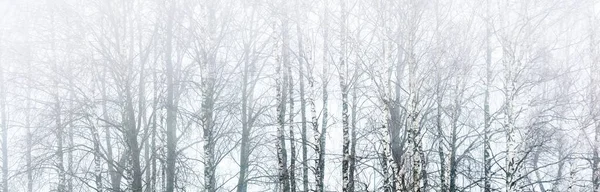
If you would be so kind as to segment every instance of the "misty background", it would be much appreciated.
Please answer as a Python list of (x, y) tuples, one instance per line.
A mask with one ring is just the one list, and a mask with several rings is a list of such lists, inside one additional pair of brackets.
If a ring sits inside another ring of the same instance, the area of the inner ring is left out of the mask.
[(125, 0), (20, 0), (0, 0), (0, 75), (1, 191), (114, 192), (196, 191), (219, 192), (390, 191), (507, 191), (600, 191), (600, 3), (593, 0), (432, 0)]

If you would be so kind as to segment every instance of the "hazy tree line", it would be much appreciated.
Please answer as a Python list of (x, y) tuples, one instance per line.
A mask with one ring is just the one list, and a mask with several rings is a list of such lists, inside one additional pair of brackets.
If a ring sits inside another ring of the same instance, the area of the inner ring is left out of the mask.
[(486, 191), (600, 191), (600, 7), (600, 3), (592, 0), (486, 0), (482, 1), (422, 0), (109, 0), (91, 1), (51, 0), (42, 1), (0, 1), (0, 114), (2, 191), (59, 191), (147, 192), (162, 191), (274, 191), (285, 192), (308, 191)]

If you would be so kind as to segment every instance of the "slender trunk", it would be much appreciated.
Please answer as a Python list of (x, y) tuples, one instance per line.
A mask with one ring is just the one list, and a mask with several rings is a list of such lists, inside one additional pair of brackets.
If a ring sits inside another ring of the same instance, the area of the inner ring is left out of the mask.
[[(436, 83), (435, 87), (436, 105), (436, 109), (435, 124), (437, 131), (438, 151), (440, 171), (440, 191), (447, 191), (448, 189), (447, 166), (445, 148), (445, 143), (444, 145), (445, 136), (442, 123), (443, 103), (443, 95), (442, 90), (441, 63), (442, 59), (435, 62)], [(441, 44), (439, 37), (441, 36), (441, 32), (439, 28), (441, 20), (439, 8), (439, 1), (436, 1), (435, 6), (436, 28), (435, 32), (436, 38), (435, 40), (437, 44)], [(437, 57), (443, 57), (443, 53), (440, 49), (444, 48), (440, 46), (437, 51)]]
[[(73, 184), (73, 175), (74, 177), (73, 164), (73, 151), (75, 150), (74, 139), (74, 135), (75, 125), (73, 124), (74, 120), (73, 114), (69, 114), (68, 117), (68, 122), (69, 120), (68, 127), (67, 139), (68, 145), (67, 158), (67, 191), (69, 192), (73, 192), (74, 187)], [(73, 92), (70, 91), (68, 94), (71, 101), (75, 101), (75, 96)], [(69, 78), (68, 83), (71, 87), (74, 87), (73, 83), (71, 79), (70, 80)], [(69, 108), (73, 108), (72, 104)]]
[(277, 81), (278, 109), (277, 108), (278, 116), (278, 128), (277, 133), (278, 141), (276, 146), (278, 151), (279, 173), (280, 190), (283, 192), (290, 192), (290, 186), (289, 173), (287, 165), (287, 153), (285, 143), (285, 125), (286, 103), (287, 96), (286, 91), (290, 74), (287, 74), (286, 70), (282, 68), (289, 66), (289, 56), (287, 52), (289, 48), (288, 35), (288, 22), (284, 14), (282, 21), (281, 30), (282, 45), (280, 48), (278, 42), (277, 43), (275, 52), (281, 51), (281, 56), (278, 55), (277, 59), (279, 62), (277, 69), (278, 74), (280, 74)]
[[(327, 2), (324, 2), (325, 6), (323, 16), (323, 61), (322, 70), (323, 72), (321, 77), (322, 83), (322, 101), (323, 99), (322, 107), (323, 105), (322, 114), (322, 122), (318, 140), (319, 149), (318, 152), (317, 172), (318, 176), (317, 185), (317, 192), (324, 192), (325, 161), (325, 153), (327, 128), (328, 114), (328, 93), (327, 89), (328, 83), (328, 79), (327, 79), (329, 63), (328, 56), (329, 52), (328, 48), (329, 18), (329, 11), (327, 6)], [(313, 122), (315, 125), (317, 124)]]
[(346, 80), (347, 73), (346, 42), (346, 21), (347, 17), (346, 12), (346, 4), (345, 0), (340, 0), (341, 15), (340, 28), (340, 65), (339, 72), (340, 86), (342, 97), (342, 123), (343, 137), (342, 170), (343, 184), (342, 191), (346, 192), (349, 191), (353, 191), (351, 184), (354, 181), (350, 181), (349, 171), (350, 153), (350, 141), (349, 126), (348, 103), (348, 86)]
[[(300, 91), (301, 109), (301, 122), (302, 120), (301, 127), (302, 161), (302, 177), (303, 177), (302, 181), (303, 191), (309, 191), (308, 181), (308, 153), (307, 149), (308, 145), (307, 134), (307, 128), (306, 105), (307, 102), (305, 96), (305, 91), (303, 65), (303, 56), (301, 56), (299, 60)], [(299, 41), (302, 41), (301, 35), (298, 35)], [(300, 50), (300, 55), (303, 55), (302, 50)], [(299, 47), (302, 47), (302, 43), (299, 43)]]
[[(108, 168), (111, 181), (111, 190), (114, 191), (120, 191), (120, 178), (116, 172), (115, 168), (115, 162), (113, 157), (111, 137), (111, 133), (110, 130), (109, 125), (106, 125), (106, 129), (105, 134), (106, 132), (105, 140), (106, 138), (107, 154)], [(105, 100), (103, 100), (103, 111), (105, 117), (107, 116)]]
[(426, 168), (428, 164), (428, 162), (426, 156), (426, 152), (421, 149), (420, 152), (421, 165), (423, 168), (421, 173), (422, 183), (422, 191), (428, 191), (429, 184), (428, 181), (428, 173)]
[(412, 63), (412, 71), (410, 68), (409, 71), (410, 76), (409, 79), (410, 92), (409, 99), (409, 128), (408, 132), (409, 144), (410, 147), (408, 156), (412, 158), (412, 182), (411, 187), (412, 191), (416, 192), (420, 192), (421, 190), (422, 164), (420, 156), (421, 153), (420, 136), (421, 138), (419, 121), (418, 99), (415, 69), (416, 71), (416, 63)]
[[(538, 148), (535, 152), (532, 161), (533, 167), (535, 175), (535, 176), (537, 180), (536, 182), (541, 192), (542, 191), (546, 191), (544, 185), (542, 176), (540, 174), (539, 169), (539, 165), (540, 156), (542, 152), (542, 150)], [(559, 180), (560, 176), (559, 174), (557, 180)], [(559, 169), (561, 169), (560, 166)]]
[[(31, 95), (32, 83), (31, 75), (28, 72), (25, 76), (27, 84), (25, 94), (25, 107), (24, 111), (25, 119), (25, 123), (24, 127), (26, 130), (26, 150), (25, 154), (26, 162), (27, 188), (27, 192), (33, 192), (33, 171), (32, 160), (33, 138), (31, 127), (31, 117), (32, 101), (33, 99)], [(4, 126), (5, 95), (5, 86), (3, 67), (0, 63), (0, 85), (0, 103), (2, 112), (2, 124), (0, 124), (3, 129)], [(30, 45), (27, 45), (24, 55), (28, 58), (32, 57), (31, 56), (31, 49)], [(26, 70), (32, 70), (32, 63), (30, 59), (26, 59)], [(29, 31), (29, 27), (27, 24), (25, 31)], [(30, 34), (26, 33), (27, 39), (28, 41)], [(3, 55), (0, 49), (0, 57)], [(0, 40), (0, 46), (2, 45)], [(4, 130), (1, 131), (4, 133)], [(6, 139), (2, 139), (3, 141)]]
[(351, 126), (350, 134), (351, 138), (349, 139), (351, 140), (350, 145), (350, 158), (348, 174), (350, 183), (349, 190), (350, 191), (355, 191), (354, 181), (355, 177), (356, 163), (357, 159), (356, 158), (356, 149), (357, 137), (356, 133), (357, 125), (357, 117), (356, 117), (358, 101), (356, 90), (356, 85), (352, 87), (352, 97), (351, 118)]
[(570, 161), (569, 164), (570, 169), (568, 178), (568, 182), (567, 191), (570, 192), (575, 192), (576, 180), (575, 175), (576, 177), (577, 172), (576, 171), (576, 165), (575, 167), (574, 162)]
[[(103, 192), (104, 188), (102, 180), (102, 165), (101, 161), (102, 159), (101, 142), (98, 127), (94, 124), (90, 118), (87, 119), (90, 124), (90, 133), (92, 137), (93, 145), (93, 152), (94, 174), (94, 180), (95, 188), (96, 192)], [(31, 133), (29, 126), (31, 126), (27, 123), (28, 145), (29, 145), (31, 141), (28, 141), (32, 138), (29, 138)], [(30, 159), (32, 155), (28, 154), (28, 164), (27, 166), (29, 170), (31, 165)], [(27, 115), (31, 104), (27, 100)], [(32, 150), (28, 146), (28, 153)], [(27, 95), (28, 99), (30, 97), (28, 91)], [(29, 117), (27, 117), (25, 121), (29, 121)], [(28, 190), (30, 186), (28, 185)], [(29, 178), (29, 172), (28, 175)]]
[[(105, 131), (106, 153), (106, 157), (108, 166), (108, 170), (111, 182), (111, 186), (110, 191), (120, 191), (121, 178), (122, 178), (121, 174), (122, 170), (121, 164), (117, 165), (122, 161), (117, 162), (114, 160), (113, 153), (112, 143), (111, 126), (109, 123), (105, 123)], [(106, 82), (101, 80), (102, 102), (102, 116), (105, 121), (109, 121), (108, 111), (107, 104), (108, 99), (106, 87)], [(105, 75), (108, 73), (104, 70), (103, 74)], [(122, 157), (121, 159), (126, 159)]]
[(145, 184), (145, 188), (144, 192), (149, 192), (152, 190), (151, 187), (151, 174), (152, 170), (150, 168), (151, 159), (150, 154), (150, 139), (145, 139), (144, 142), (144, 162), (147, 167), (147, 169), (145, 172), (145, 182), (148, 184)]
[[(298, 45), (298, 61), (299, 81), (301, 114), (301, 127), (302, 161), (302, 181), (303, 191), (307, 192), (309, 191), (308, 178), (308, 153), (307, 149), (308, 145), (307, 136), (307, 125), (306, 108), (307, 102), (305, 96), (305, 86), (304, 82), (305, 78), (304, 71), (304, 62), (306, 59), (303, 44), (303, 34), (301, 28), (301, 24), (299, 20), (296, 25)], [(300, 9), (299, 4), (299, 0), (296, 0), (297, 5), (296, 10), (297, 15), (296, 17), (298, 20), (302, 17), (298, 10)]]
[(319, 130), (318, 121), (316, 110), (315, 100), (314, 93), (316, 92), (315, 83), (315, 79), (313, 75), (313, 71), (311, 67), (309, 62), (307, 62), (307, 69), (309, 88), (309, 93), (312, 93), (308, 98), (308, 102), (310, 107), (311, 119), (311, 127), (313, 131), (314, 141), (314, 151), (317, 156), (315, 159), (314, 172), (316, 187), (315, 192), (322, 192), (323, 190), (322, 179), (321, 179), (324, 175), (320, 165), (323, 160), (323, 156), (321, 156), (321, 151), (324, 150), (321, 146), (321, 131)]
[(249, 44), (244, 44), (244, 67), (243, 71), (242, 92), (242, 100), (241, 107), (242, 111), (241, 115), (242, 123), (242, 137), (241, 141), (240, 162), (240, 169), (237, 187), (238, 192), (247, 192), (247, 180), (246, 182), (248, 167), (249, 169), (249, 158), (250, 128), (248, 120), (248, 116), (252, 114), (250, 112), (248, 109), (248, 103), (251, 92), (248, 91), (250, 71), (250, 60), (249, 55), (250, 49)]
[(157, 129), (156, 116), (153, 120), (152, 140), (150, 145), (152, 153), (151, 164), (151, 172), (150, 191), (152, 192), (156, 191), (157, 172), (158, 172), (157, 168), (156, 147), (156, 127)]
[(152, 190), (152, 186), (151, 182), (152, 178), (152, 170), (150, 164), (151, 166), (151, 153), (150, 138), (144, 140), (144, 160), (146, 167), (145, 175), (145, 179), (146, 185), (145, 183), (145, 188), (144, 192), (151, 192)]
[(505, 125), (507, 141), (506, 175), (506, 187), (507, 192), (512, 192), (518, 189), (516, 181), (517, 165), (516, 148), (517, 144), (515, 138), (516, 140), (516, 132), (514, 126), (514, 113), (513, 100), (514, 94), (513, 73), (512, 65), (508, 58), (504, 58), (505, 66), (508, 68), (506, 73), (505, 96)]
[(56, 166), (58, 171), (59, 179), (57, 190), (59, 192), (65, 192), (66, 190), (65, 182), (66, 178), (65, 174), (64, 165), (63, 136), (64, 138), (63, 132), (64, 132), (62, 123), (61, 114), (61, 105), (60, 100), (57, 93), (56, 92), (55, 99), (55, 105), (54, 105), (56, 133), (57, 143), (57, 148), (55, 154), (57, 158), (57, 162)]
[[(504, 94), (505, 99), (504, 104), (504, 128), (506, 132), (506, 156), (505, 161), (506, 179), (505, 177), (506, 192), (510, 192), (521, 191), (517, 181), (519, 177), (517, 163), (519, 160), (517, 149), (518, 144), (517, 141), (517, 132), (515, 129), (515, 123), (514, 100), (516, 96), (515, 84), (516, 82), (516, 60), (513, 50), (510, 46), (514, 43), (508, 41), (503, 42), (502, 53), (502, 62), (505, 71)], [(510, 17), (505, 15), (510, 15), (509, 2), (504, 2), (503, 9), (503, 15), (500, 22), (503, 26), (511, 26)], [(504, 35), (509, 35), (509, 32), (505, 32)]]
[(3, 192), (8, 192), (8, 144), (7, 140), (8, 124), (6, 110), (6, 93), (7, 95), (4, 73), (4, 68), (5, 64), (0, 64), (0, 114), (2, 134), (2, 184)]
[[(563, 175), (565, 164), (567, 160), (565, 159), (564, 158), (564, 154), (563, 150), (558, 152), (558, 156), (561, 160), (562, 159), (558, 164), (558, 168), (556, 174), (558, 178), (552, 183), (552, 187), (551, 191), (553, 192), (557, 192), (558, 191), (560, 186), (563, 181), (564, 178)], [(561, 145), (563, 145), (562, 141), (558, 143)]]
[[(594, 128), (594, 133), (595, 133), (593, 145), (593, 155), (592, 164), (593, 162), (592, 169), (592, 173), (593, 191), (595, 192), (599, 192), (600, 190), (600, 120), (597, 119), (599, 118), (594, 115), (593, 116), (593, 121), (592, 125)], [(595, 104), (590, 104), (593, 106), (589, 107), (593, 110), (595, 109)], [(594, 83), (590, 85), (594, 86)], [(595, 94), (591, 94), (589, 95), (593, 95)], [(595, 113), (597, 112), (593, 112), (591, 113)], [(595, 101), (592, 102), (595, 103)], [(590, 96), (593, 97), (595, 96)]]
[[(26, 154), (26, 158), (27, 180), (27, 192), (32, 192), (33, 190), (33, 171), (32, 158), (33, 138), (33, 134), (31, 128), (31, 124), (30, 111), (32, 107), (31, 104), (31, 95), (30, 91), (27, 91), (27, 97), (25, 113), (26, 119), (25, 118), (26, 124), (25, 123), (26, 133), (26, 141), (27, 145)], [(30, 66), (28, 62), (28, 69), (30, 69)], [(3, 108), (2, 110), (2, 114), (4, 112)], [(0, 85), (0, 86), (4, 86), (5, 85)], [(1, 70), (0, 73), (2, 73)], [(4, 93), (1, 94), (4, 95)], [(5, 83), (0, 83), (3, 84)], [(4, 101), (3, 99), (2, 102)]]
[(391, 134), (391, 125), (393, 125), (394, 120), (393, 120), (390, 109), (390, 99), (386, 96), (384, 96), (383, 101), (384, 108), (383, 113), (385, 117), (382, 127), (381, 127), (383, 135), (383, 144), (384, 168), (384, 173), (389, 173), (384, 175), (385, 178), (384, 183), (386, 184), (385, 189), (390, 191), (405, 190), (402, 185), (404, 179), (400, 169), (398, 166), (399, 165), (394, 158), (394, 155), (392, 150), (393, 144), (393, 134)]
[(442, 112), (443, 108), (442, 103), (443, 94), (442, 96), (441, 83), (442, 83), (439, 63), (436, 63), (437, 68), (436, 73), (436, 106), (437, 104), (436, 111), (436, 122), (438, 146), (438, 152), (440, 163), (440, 187), (441, 191), (447, 191), (448, 188), (446, 170), (447, 172), (446, 156), (445, 152), (444, 143), (445, 136), (442, 125)]
[(421, 152), (420, 131), (420, 122), (418, 105), (419, 99), (417, 81), (417, 62), (415, 56), (414, 50), (416, 31), (415, 26), (410, 26), (409, 36), (407, 44), (408, 46), (406, 55), (409, 73), (408, 71), (409, 76), (408, 80), (409, 88), (408, 118), (409, 122), (407, 122), (409, 126), (408, 131), (408, 140), (409, 148), (407, 156), (412, 158), (412, 174), (411, 191), (420, 192), (421, 190), (422, 164), (420, 156)]
[(126, 129), (126, 138), (129, 150), (129, 160), (132, 166), (131, 169), (131, 180), (132, 178), (131, 187), (132, 192), (142, 192), (142, 175), (140, 159), (140, 153), (141, 153), (139, 144), (138, 139), (139, 130), (136, 125), (135, 111), (133, 105), (133, 97), (131, 91), (131, 87), (129, 82), (126, 82), (125, 91), (126, 95), (125, 99), (126, 99), (124, 118), (125, 122), (124, 122)]
[(442, 127), (442, 117), (441, 93), (439, 89), (436, 91), (437, 97), (437, 106), (436, 113), (437, 111), (436, 119), (436, 123), (438, 138), (438, 153), (440, 161), (440, 187), (441, 191), (447, 191), (447, 177), (446, 172), (447, 170), (446, 157), (444, 145), (444, 133)]
[[(129, 137), (130, 141), (130, 145), (132, 153), (131, 154), (136, 156), (131, 158), (132, 168), (132, 190), (136, 192), (143, 192), (143, 174), (141, 166), (141, 157), (142, 145), (139, 144), (138, 137), (140, 133), (142, 133), (141, 138), (145, 138), (141, 141), (144, 141), (146, 137), (147, 132), (143, 131), (145, 123), (146, 109), (146, 99), (145, 84), (146, 78), (145, 74), (146, 70), (145, 66), (146, 62), (146, 56), (142, 56), (140, 61), (139, 72), (137, 95), (138, 100), (137, 103), (138, 107), (137, 114), (137, 118), (136, 118), (133, 104), (133, 97), (131, 94), (130, 87), (126, 85), (127, 91), (126, 90), (127, 96), (127, 115), (129, 119), (129, 124), (131, 129)], [(133, 50), (133, 43), (130, 49)], [(133, 40), (133, 33), (131, 33), (132, 37)], [(169, 119), (168, 114), (166, 119)], [(142, 49), (140, 46), (140, 50)]]
[[(323, 161), (323, 157), (321, 151), (324, 150), (321, 146), (321, 133), (319, 129), (314, 96), (309, 96), (308, 101), (310, 106), (311, 116), (311, 125), (314, 135), (314, 150), (317, 157), (315, 160), (315, 164), (314, 168), (315, 172), (314, 176), (315, 176), (316, 187), (315, 191), (319, 192), (323, 192), (322, 177), (324, 176), (323, 171), (320, 166)], [(309, 88), (311, 93), (314, 93), (316, 89), (314, 85), (315, 84), (315, 80), (309, 67), (307, 67), (309, 74)]]
[[(166, 176), (165, 169), (166, 165), (165, 167), (165, 163), (162, 159), (160, 162), (160, 187), (161, 185), (160, 189), (166, 189), (166, 178), (165, 180)], [(164, 154), (164, 152), (162, 149), (161, 152), (162, 153)]]
[(74, 125), (72, 124), (73, 120), (72, 121), (72, 116), (70, 116), (69, 121), (70, 121), (67, 136), (68, 140), (67, 163), (67, 191), (69, 192), (73, 192), (73, 174), (74, 176), (73, 167), (73, 161), (74, 141), (73, 135), (74, 133)]
[(172, 1), (169, 10), (167, 10), (168, 14), (167, 18), (166, 31), (165, 53), (166, 73), (167, 89), (166, 108), (167, 118), (166, 116), (167, 142), (167, 155), (166, 159), (167, 163), (167, 185), (166, 192), (173, 192), (175, 187), (175, 179), (176, 175), (175, 170), (175, 165), (177, 157), (177, 135), (176, 120), (177, 107), (175, 106), (174, 95), (175, 89), (173, 64), (172, 57), (172, 48), (173, 28), (175, 5), (174, 1)]
[[(451, 131), (450, 149), (449, 176), (449, 184), (450, 182), (449, 189), (451, 191), (457, 191), (456, 181), (457, 179), (457, 166), (458, 164), (456, 154), (458, 146), (458, 142), (457, 138), (458, 134), (458, 119), (461, 113), (460, 94), (455, 96), (454, 105), (454, 111), (452, 116)], [(459, 82), (457, 81), (455, 92), (459, 92)]]
[(94, 152), (94, 169), (95, 179), (96, 191), (99, 192), (105, 191), (104, 190), (102, 179), (102, 165), (101, 163), (102, 155), (100, 147), (100, 139), (97, 128), (94, 125), (91, 129), (94, 145), (93, 144)]
[[(490, 24), (491, 20), (488, 14), (488, 24), (486, 24), (486, 76), (484, 98), (484, 135), (483, 144), (484, 152), (483, 157), (484, 167), (483, 165), (484, 173), (484, 179), (483, 177), (484, 185), (484, 192), (491, 192), (491, 180), (492, 174), (491, 167), (492, 165), (490, 141), (490, 133), (491, 119), (489, 101), (490, 103), (490, 91), (492, 74), (491, 67), (491, 63), (492, 51), (490, 39), (491, 37), (491, 28)], [(489, 15), (489, 8), (490, 0), (486, 0), (486, 6), (487, 12)]]
[(594, 131), (595, 135), (593, 145), (592, 174), (593, 192), (600, 192), (600, 118), (598, 112), (597, 106), (598, 98), (597, 82), (598, 74), (597, 72), (599, 68), (598, 65), (598, 51), (596, 50), (598, 45), (595, 36), (596, 30), (594, 29), (595, 25), (595, 18), (591, 17), (593, 18), (589, 18), (590, 24), (590, 56), (591, 60), (590, 69), (591, 74), (590, 79), (590, 88), (589, 93), (590, 101), (589, 105), (590, 109), (590, 113), (592, 120), (592, 126), (594, 126)]
[[(64, 165), (64, 148), (63, 144), (64, 140), (64, 129), (61, 116), (62, 108), (60, 97), (59, 82), (59, 75), (57, 75), (53, 81), (55, 92), (53, 93), (54, 105), (54, 118), (56, 131), (57, 147), (55, 154), (57, 159), (56, 166), (58, 174), (58, 179), (57, 192), (64, 192), (67, 190), (65, 182), (66, 182), (66, 175)], [(59, 68), (57, 62), (56, 42), (52, 41), (51, 46), (51, 51), (54, 58), (52, 58), (52, 67), (55, 73), (59, 73)], [(52, 27), (51, 36), (52, 38), (56, 38), (55, 31)], [(54, 27), (54, 15), (51, 15), (51, 23)]]
[[(285, 92), (285, 77), (280, 77), (278, 80), (277, 92), (278, 108), (277, 107), (278, 119), (277, 117), (278, 122), (277, 139), (276, 146), (278, 153), (280, 191), (285, 192), (289, 192), (290, 190), (288, 169), (287, 168), (287, 153), (285, 145), (285, 135), (284, 131), (285, 127), (285, 102), (286, 95)], [(281, 63), (277, 71), (281, 73)]]
[[(215, 156), (215, 140), (213, 131), (215, 126), (213, 118), (215, 88), (216, 84), (216, 53), (205, 49), (205, 60), (203, 80), (202, 82), (203, 96), (203, 100), (202, 107), (203, 115), (202, 119), (203, 123), (204, 155), (205, 159), (204, 168), (204, 183), (205, 191), (210, 192), (216, 191), (216, 184), (215, 171), (216, 167)], [(215, 30), (215, 24), (216, 10), (214, 9), (214, 5), (208, 5), (208, 11), (209, 37), (209, 41), (213, 46), (216, 31)]]
[[(289, 172), (290, 176), (289, 181), (290, 179), (290, 186), (291, 192), (295, 192), (296, 190), (296, 184), (295, 173), (296, 167), (295, 163), (296, 159), (295, 135), (294, 130), (294, 120), (293, 122), (294, 115), (293, 82), (293, 76), (292, 72), (291, 67), (288, 62), (288, 84), (289, 96), (288, 94), (289, 100), (289, 119), (290, 149), (290, 156), (291, 154)], [(286, 44), (288, 43), (284, 43), (284, 47), (288, 47), (290, 46)]]
[[(203, 97), (203, 126), (204, 152), (205, 159), (204, 168), (205, 190), (211, 192), (215, 191), (215, 175), (214, 171), (216, 167), (215, 168), (214, 151), (214, 141), (215, 143), (213, 132), (214, 124), (213, 120), (214, 98), (214, 77), (212, 69), (208, 69), (209, 77), (205, 79), (204, 87), (205, 91)], [(214, 64), (213, 59), (210, 59), (210, 63), (208, 68), (213, 68)]]
[(505, 81), (505, 111), (504, 109), (505, 121), (504, 125), (506, 132), (507, 143), (506, 172), (506, 191), (511, 192), (519, 190), (516, 179), (517, 169), (517, 164), (518, 159), (516, 154), (517, 146), (516, 138), (517, 134), (515, 130), (514, 121), (514, 106), (513, 100), (515, 95), (514, 84), (514, 68), (512, 59), (508, 55), (508, 48), (505, 47), (503, 51), (504, 51), (503, 62), (506, 68)]
[[(384, 149), (384, 152), (380, 154), (381, 161), (380, 161), (383, 179), (383, 187), (380, 188), (384, 189), (381, 191), (387, 192), (391, 192), (396, 190), (393, 190), (393, 186), (392, 182), (394, 181), (394, 177), (392, 173), (390, 173), (390, 169), (388, 165), (388, 155), (385, 153), (387, 153)], [(385, 145), (385, 142), (383, 142), (381, 143)], [(385, 128), (386, 128), (386, 126), (382, 126)]]
[[(55, 154), (57, 159), (56, 166), (58, 174), (58, 179), (57, 192), (64, 192), (67, 190), (65, 184), (66, 179), (64, 165), (64, 148), (63, 144), (64, 132), (61, 116), (62, 109), (60, 97), (59, 84), (58, 74), (53, 80), (54, 90), (53, 96), (54, 102), (54, 117), (56, 133), (57, 144)], [(52, 40), (51, 47), (51, 52), (53, 57), (51, 61), (52, 63), (52, 67), (55, 73), (58, 73), (59, 70), (57, 62), (56, 43)], [(53, 12), (50, 17), (50, 21), (52, 25), (51, 34), (51, 38), (56, 38), (56, 31), (54, 27), (55, 20)], [(3, 179), (7, 180), (7, 174), (4, 174)], [(7, 183), (3, 186), (7, 191)], [(7, 168), (7, 165), (5, 164), (3, 170)], [(3, 138), (3, 142), (6, 142), (6, 138)], [(3, 109), (2, 112), (6, 112)], [(3, 134), (7, 134), (4, 131)], [(3, 145), (6, 147), (6, 144)]]
[(149, 184), (150, 192), (155, 192), (156, 190), (157, 171), (156, 144), (157, 121), (157, 117), (156, 113), (158, 112), (158, 104), (159, 100), (158, 95), (157, 93), (159, 89), (156, 72), (154, 73), (153, 74), (153, 89), (154, 87), (153, 96), (153, 109), (154, 113), (152, 117), (151, 143), (150, 144), (151, 157), (150, 161), (151, 167), (150, 172), (151, 170), (151, 177), (149, 181), (148, 180)]
[[(320, 150), (319, 151), (318, 160), (319, 158), (318, 170), (319, 178), (317, 186), (321, 191), (322, 192), (324, 189), (325, 166), (325, 156), (326, 138), (327, 128), (328, 108), (327, 110), (328, 96), (327, 85), (326, 81), (328, 81), (325, 76), (324, 78), (323, 76), (323, 86), (322, 90), (323, 96), (322, 95), (323, 100), (322, 119), (321, 129), (320, 132), (318, 141)], [(324, 69), (324, 72), (328, 70)], [(324, 67), (322, 68), (327, 68), (328, 67)], [(326, 73), (323, 74), (327, 74), (327, 72)]]

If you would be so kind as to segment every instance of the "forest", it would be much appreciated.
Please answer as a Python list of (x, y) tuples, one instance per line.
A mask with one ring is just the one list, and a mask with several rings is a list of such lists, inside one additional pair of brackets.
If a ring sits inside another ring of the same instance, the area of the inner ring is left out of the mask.
[(193, 192), (428, 192), (493, 191), (516, 192), (600, 192), (600, 1), (593, 0), (196, 0), (0, 0), (0, 192)]

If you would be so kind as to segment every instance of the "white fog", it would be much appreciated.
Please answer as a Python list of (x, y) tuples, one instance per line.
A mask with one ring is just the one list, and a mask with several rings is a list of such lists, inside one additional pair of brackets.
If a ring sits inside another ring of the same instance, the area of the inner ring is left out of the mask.
[(600, 2), (591, 0), (223, 0), (0, 0), (0, 192), (179, 192), (192, 191), (215, 192), (414, 192), (505, 191), (600, 192)]

